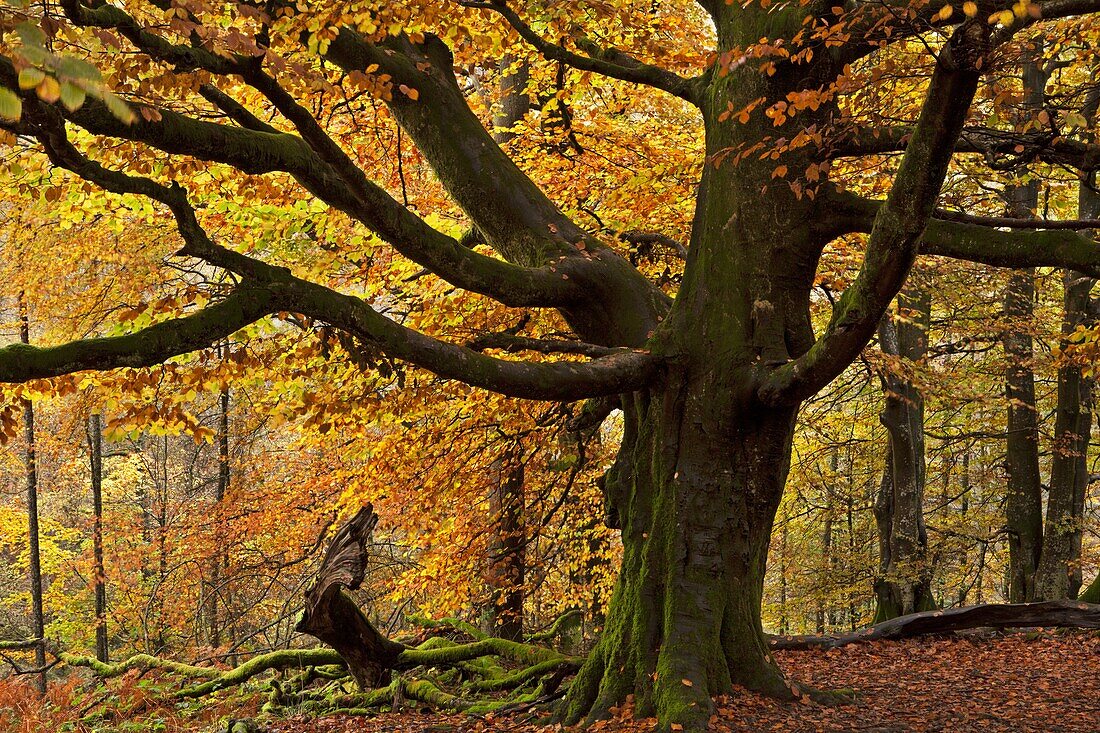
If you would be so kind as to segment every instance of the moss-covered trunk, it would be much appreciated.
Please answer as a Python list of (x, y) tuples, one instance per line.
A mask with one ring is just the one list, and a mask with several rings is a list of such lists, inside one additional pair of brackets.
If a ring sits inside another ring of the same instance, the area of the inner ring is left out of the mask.
[(609, 496), (622, 529), (625, 559), (602, 637), (570, 691), (567, 716), (570, 722), (596, 716), (633, 694), (638, 715), (660, 715), (663, 724), (679, 723), (689, 730), (703, 726), (711, 713), (710, 698), (739, 684), (786, 697), (791, 691), (771, 657), (761, 628), (760, 601), (771, 528), (788, 467), (795, 410), (749, 411), (737, 415), (738, 428), (718, 436), (706, 416), (708, 395), (686, 374), (673, 375), (664, 392), (636, 395), (627, 410), (626, 450), (608, 477)]
[[(760, 112), (746, 122), (727, 113), (784, 99), (793, 86), (815, 81), (736, 71), (710, 80), (704, 111), (708, 163), (704, 167), (684, 277), (674, 307), (647, 346), (671, 361), (661, 384), (622, 399), (626, 425), (621, 453), (605, 480), (610, 513), (621, 529), (625, 557), (601, 639), (570, 690), (565, 715), (569, 722), (598, 717), (633, 694), (638, 716), (657, 715), (664, 729), (703, 730), (711, 713), (711, 698), (738, 684), (786, 698), (793, 691), (772, 659), (760, 623), (761, 594), (771, 530), (788, 471), (797, 404), (769, 408), (759, 401), (757, 387), (771, 370), (806, 352), (814, 341), (809, 319), (809, 297), (820, 248), (809, 227), (817, 214), (813, 197), (804, 194), (805, 171), (816, 164), (817, 149), (785, 150), (781, 161), (749, 151), (763, 138), (788, 137), (816, 120), (809, 112), (795, 124), (776, 124)], [(719, 27), (752, 34), (760, 30), (720, 20)], [(731, 46), (742, 40), (722, 39)]]

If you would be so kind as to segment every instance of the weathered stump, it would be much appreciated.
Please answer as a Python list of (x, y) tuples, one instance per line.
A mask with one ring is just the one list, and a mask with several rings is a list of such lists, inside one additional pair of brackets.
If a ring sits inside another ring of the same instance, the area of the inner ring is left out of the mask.
[(295, 629), (316, 637), (336, 650), (345, 661), (358, 686), (365, 691), (389, 684), (392, 670), (405, 646), (385, 637), (374, 627), (345, 590), (356, 590), (364, 579), (368, 556), (368, 544), (378, 519), (369, 503), (339, 529), (333, 538), (325, 555), (315, 583), (305, 592), (305, 607)]

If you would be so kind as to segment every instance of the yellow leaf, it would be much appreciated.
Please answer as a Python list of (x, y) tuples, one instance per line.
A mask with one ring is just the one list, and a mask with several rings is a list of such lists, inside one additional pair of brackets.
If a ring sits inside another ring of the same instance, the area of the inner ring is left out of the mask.
[(685, 678), (683, 679), (682, 680), (682, 684), (688, 687), (693, 687), (693, 682), (689, 679)]
[(972, 18), (976, 16), (978, 11), (977, 4), (971, 0), (967, 0), (967, 1), (963, 3), (963, 11), (966, 16)]
[(43, 101), (50, 103), (56, 102), (60, 96), (60, 86), (57, 80), (52, 77), (45, 76), (37, 86), (36, 92), (39, 98)]

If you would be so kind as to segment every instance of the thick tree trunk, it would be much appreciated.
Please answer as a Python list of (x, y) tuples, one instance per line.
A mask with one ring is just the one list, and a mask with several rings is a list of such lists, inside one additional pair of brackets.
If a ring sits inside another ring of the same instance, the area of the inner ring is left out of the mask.
[[(923, 507), (926, 479), (923, 396), (912, 380), (895, 371), (884, 376), (885, 404), (880, 418), (888, 433), (887, 463), (875, 508), (876, 521), (880, 534), (880, 577), (875, 580), (876, 606), (875, 622), (879, 622), (899, 616), (932, 609), (937, 607), (931, 592), (932, 569), (929, 565)], [(880, 345), (884, 353), (914, 363), (924, 359), (927, 349), (931, 301), (927, 291), (911, 289), (898, 296), (899, 318), (885, 317), (879, 327)]]
[[(760, 618), (762, 589), (772, 527), (789, 468), (797, 402), (768, 407), (757, 401), (757, 386), (772, 369), (806, 353), (815, 340), (809, 319), (809, 297), (821, 245), (810, 225), (820, 214), (813, 198), (780, 176), (775, 161), (735, 151), (752, 150), (762, 136), (794, 133), (763, 118), (742, 125), (719, 116), (756, 104), (759, 97), (782, 99), (791, 80), (752, 73), (713, 77), (703, 109), (709, 163), (704, 166), (683, 280), (673, 308), (647, 345), (653, 353), (671, 361), (659, 385), (623, 397), (624, 431), (621, 450), (604, 483), (608, 502), (621, 527), (624, 556), (602, 635), (567, 695), (564, 718), (569, 723), (602, 717), (632, 694), (637, 716), (658, 715), (663, 729), (704, 730), (712, 712), (712, 696), (729, 692), (733, 683), (787, 699), (802, 691), (786, 680), (770, 653)], [(721, 5), (723, 16), (716, 21), (724, 48), (756, 42), (758, 37), (735, 21), (740, 5)], [(784, 154), (785, 168), (799, 175), (818, 161), (806, 148)], [(815, 114), (806, 110), (792, 129), (814, 124)], [(828, 111), (824, 105), (817, 112), (823, 124)]]
[(772, 524), (788, 468), (795, 410), (751, 411), (740, 416), (739, 429), (718, 440), (700, 411), (700, 395), (675, 376), (665, 392), (636, 395), (627, 410), (625, 445), (634, 447), (618, 460), (606, 482), (621, 521), (624, 558), (604, 632), (570, 690), (566, 720), (572, 722), (599, 716), (631, 694), (639, 716), (660, 713), (663, 721), (701, 728), (711, 713), (711, 696), (727, 692), (734, 683), (780, 696), (791, 696), (791, 689), (772, 658), (759, 620), (762, 586)]
[[(1053, 600), (1076, 597), (1081, 584), (1080, 558), (1085, 495), (1089, 479), (1087, 460), (1092, 424), (1093, 378), (1083, 375), (1080, 365), (1068, 361), (1059, 367), (1054, 450), (1041, 556), (1035, 579), (1036, 599)], [(1064, 295), (1063, 346), (1077, 327), (1089, 320), (1089, 299), (1095, 280), (1077, 272), (1066, 270), (1063, 275)], [(1094, 173), (1079, 189), (1079, 217), (1092, 218), (1100, 214), (1100, 197), (1090, 185), (1096, 181)]]
[[(1093, 218), (1100, 216), (1100, 192), (1097, 188), (1097, 177), (1095, 171), (1081, 182), (1079, 194), (1079, 216)], [(1100, 603), (1100, 576), (1099, 574), (1079, 596), (1079, 600), (1091, 603)], [(1099, 95), (1094, 95), (1090, 101), (1093, 105), (1090, 111), (1095, 115), (1095, 104)]]
[(90, 416), (88, 421), (87, 434), (90, 462), (90, 472), (93, 507), (93, 552), (94, 596), (96, 644), (96, 659), (105, 664), (109, 662), (109, 648), (106, 613), (107, 604), (105, 567), (104, 562), (103, 539), (102, 482), (103, 477), (102, 450), (102, 417), (97, 413)]
[[(35, 427), (35, 413), (32, 400), (24, 398), (22, 402), (25, 440), (24, 465), (28, 528), (29, 573), (32, 608), (32, 637), (43, 641), (45, 623), (43, 603), (43, 587), (41, 565), (38, 500), (38, 475)], [(25, 303), (21, 293), (19, 302), (20, 320), (20, 342), (29, 345), (29, 321)], [(36, 668), (45, 670), (45, 646), (41, 641), (34, 647)], [(34, 676), (36, 687), (40, 694), (45, 695), (47, 683), (46, 674), (44, 670)]]

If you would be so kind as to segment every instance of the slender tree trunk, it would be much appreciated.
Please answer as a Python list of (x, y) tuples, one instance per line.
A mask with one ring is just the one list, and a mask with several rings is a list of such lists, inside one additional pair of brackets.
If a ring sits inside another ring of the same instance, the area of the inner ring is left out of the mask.
[(96, 649), (96, 659), (104, 663), (109, 662), (109, 647), (106, 612), (107, 606), (103, 537), (102, 481), (103, 477), (102, 450), (102, 422), (100, 414), (92, 414), (89, 418), (87, 430), (93, 509), (93, 543)]
[[(22, 402), (24, 422), (24, 438), (25, 442), (24, 463), (28, 528), (29, 567), (32, 608), (32, 633), (35, 639), (43, 640), (45, 623), (43, 603), (43, 585), (41, 565), (38, 498), (38, 479), (34, 406), (30, 399), (24, 398)], [(25, 302), (21, 293), (19, 300), (20, 322), (20, 341), (24, 344), (30, 344), (29, 319)], [(35, 666), (42, 670), (46, 663), (44, 642), (40, 641), (35, 647)], [(42, 695), (46, 693), (47, 679), (44, 671), (34, 675), (37, 692)]]
[(518, 456), (501, 458), (497, 479), (490, 498), (490, 519), (493, 534), (490, 542), (487, 575), (490, 592), (490, 603), (485, 615), (486, 629), (498, 637), (513, 640), (521, 640), (523, 636), (526, 532), (525, 525), (524, 466)]
[[(493, 635), (512, 640), (521, 640), (523, 635), (526, 532), (524, 521), (524, 469), (519, 447), (498, 461), (495, 483), (491, 490), (490, 500), (491, 530), (487, 575), (490, 592), (490, 602), (483, 615), (484, 624)], [(529, 63), (517, 60), (512, 54), (505, 54), (500, 62), (499, 98), (493, 118), (493, 139), (500, 144), (508, 143), (516, 137), (513, 127), (530, 111), (530, 100), (527, 89), (530, 74)]]
[[(960, 478), (961, 500), (960, 513), (965, 520), (969, 512), (970, 504), (970, 468), (969, 445), (962, 454), (962, 470)], [(960, 578), (966, 579), (966, 570), (970, 565), (969, 548), (960, 554), (959, 563)], [(960, 588), (958, 599), (958, 607), (966, 606), (968, 596), (971, 586), (966, 586), (964, 582)]]
[[(1004, 312), (1006, 323), (1003, 344), (1006, 360), (1006, 395), (1008, 402), (1006, 446), (1006, 464), (1007, 490), (1005, 507), (1009, 549), (1009, 598), (1011, 602), (1023, 602), (1035, 599), (1034, 575), (1040, 560), (1043, 545), (1042, 488), (1039, 463), (1039, 436), (1033, 365), (1033, 343), (1032, 336), (1035, 296), (1035, 269), (1012, 271), (1004, 298)], [(1038, 207), (1038, 180), (1031, 180), (1011, 186), (1006, 193), (1009, 216), (1026, 218), (1035, 217)], [(1023, 63), (1022, 76), (1025, 109), (1035, 111), (1042, 109), (1047, 76), (1036, 62), (1029, 59)]]
[[(854, 490), (851, 461), (849, 459), (848, 468), (848, 491), (846, 501), (846, 518), (848, 542), (848, 568), (846, 574), (849, 578), (854, 577), (851, 569), (853, 564), (857, 562), (856, 543), (854, 532)], [(850, 630), (854, 632), (858, 623), (858, 616), (855, 601), (855, 585), (848, 581), (848, 621)]]
[(824, 633), (828, 627), (827, 620), (831, 621), (832, 611), (826, 612), (828, 589), (832, 586), (835, 563), (832, 550), (833, 530), (832, 504), (831, 498), (827, 503), (821, 538), (822, 544), (822, 554), (818, 584), (818, 593), (816, 619), (816, 629), (818, 633)]
[[(1055, 437), (1042, 552), (1035, 579), (1036, 599), (1055, 600), (1076, 597), (1082, 581), (1080, 563), (1085, 494), (1089, 479), (1087, 460), (1092, 424), (1093, 378), (1083, 375), (1080, 365), (1067, 361), (1058, 369), (1058, 393), (1055, 423)], [(1063, 273), (1064, 295), (1063, 347), (1077, 327), (1088, 323), (1090, 294), (1095, 281), (1080, 273), (1068, 270)], [(1095, 190), (1095, 173), (1084, 180), (1079, 190), (1079, 217), (1092, 218), (1100, 214), (1100, 199)]]
[[(876, 507), (876, 518), (880, 531), (880, 548), (886, 549), (880, 563), (881, 573), (875, 584), (877, 602), (875, 623), (899, 616), (936, 608), (931, 589), (932, 574), (927, 551), (927, 534), (924, 521), (923, 506), (926, 479), (923, 395), (910, 379), (892, 372), (884, 377), (885, 405), (880, 418), (887, 430), (888, 461)], [(899, 317), (896, 324), (890, 316), (884, 317), (879, 329), (880, 344), (884, 353), (915, 363), (926, 356), (931, 299), (927, 291), (911, 289), (898, 296)]]
[(211, 559), (210, 580), (207, 594), (205, 614), (207, 618), (208, 640), (211, 647), (218, 648), (222, 642), (222, 629), (219, 618), (218, 599), (223, 592), (222, 585), (229, 580), (223, 576), (228, 564), (228, 551), (225, 546), (224, 515), (222, 511), (222, 503), (228, 491), (230, 482), (229, 419), (230, 397), (228, 389), (223, 389), (219, 396), (219, 407), (217, 437), (218, 451), (218, 476), (215, 489), (215, 552)]
[(787, 577), (789, 570), (788, 546), (789, 538), (789, 523), (785, 521), (782, 527), (780, 545), (780, 634), (785, 635), (790, 632), (790, 627), (788, 611), (788, 581)]

